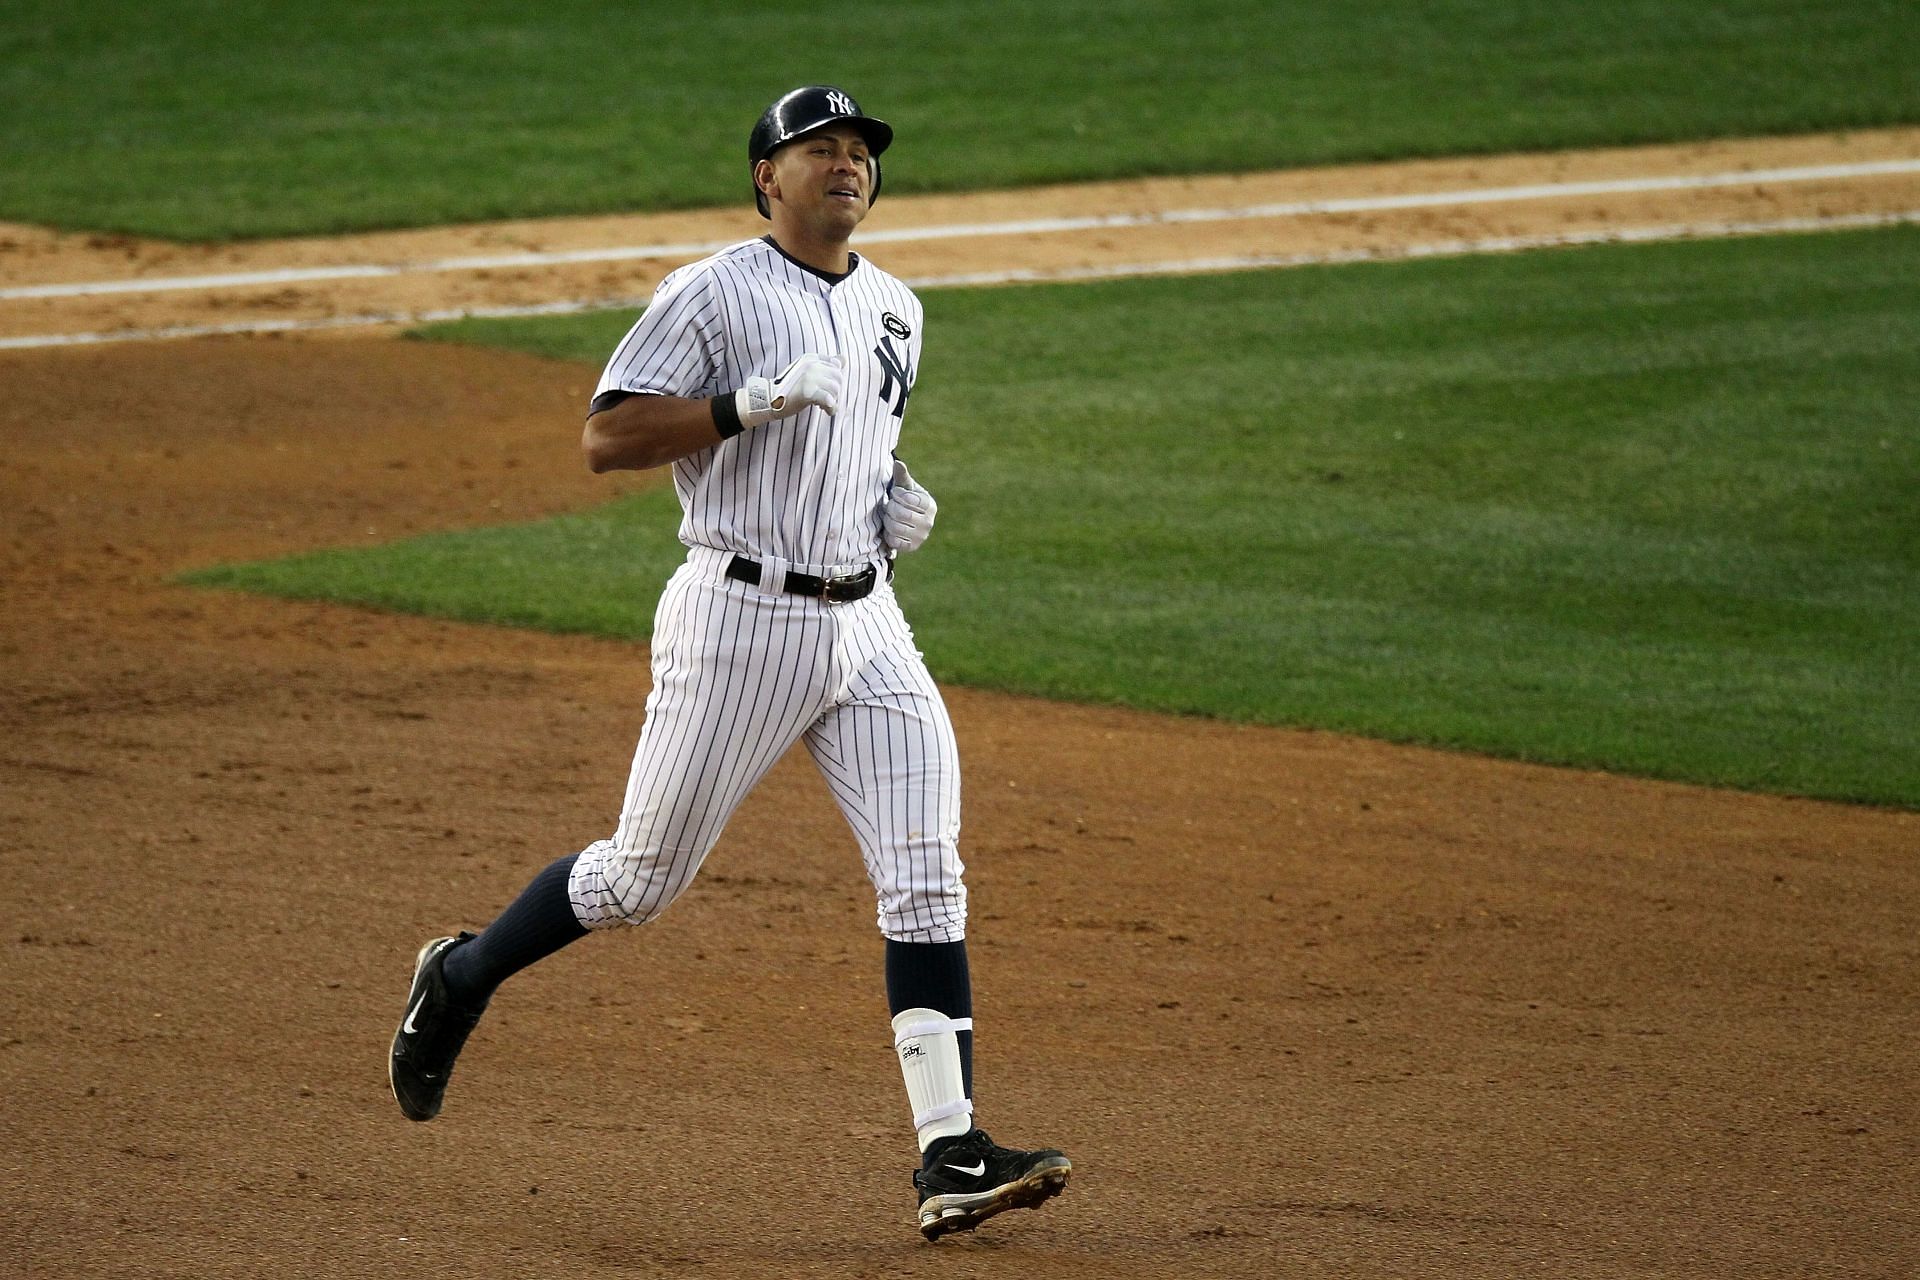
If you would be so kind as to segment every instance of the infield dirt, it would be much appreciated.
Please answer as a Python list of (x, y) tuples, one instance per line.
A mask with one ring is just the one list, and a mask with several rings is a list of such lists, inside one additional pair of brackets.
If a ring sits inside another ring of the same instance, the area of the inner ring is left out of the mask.
[[(1920, 1266), (1916, 1095), (1920, 815), (1720, 792), (1283, 731), (949, 691), (964, 756), (982, 1119), (1001, 1141), (1067, 1148), (1077, 1168), (1063, 1199), (931, 1247), (911, 1227), (913, 1149), (888, 1036), (870, 894), (850, 838), (805, 758), (788, 760), (750, 800), (686, 898), (648, 929), (593, 937), (512, 981), (465, 1053), (441, 1120), (408, 1124), (387, 1094), (383, 1060), (421, 939), (488, 920), (537, 867), (606, 833), (649, 687), (644, 648), (192, 590), (165, 581), (183, 567), (580, 509), (657, 480), (588, 476), (574, 448), (595, 369), (371, 335), (339, 340), (229, 339), (0, 353), (5, 616), (0, 683), (0, 955), (0, 1266), (20, 1276), (1807, 1276), (1912, 1276)], [(1567, 212), (1540, 202), (1479, 224), (1454, 208), (1405, 234), (1508, 234), (1515, 219), (1564, 226)], [(1869, 180), (1824, 193), (1823, 209), (1878, 209), (1889, 187)], [(28, 270), (16, 235), (7, 279), (94, 279), (95, 262)], [(1592, 160), (1502, 158), (1537, 179)], [(1005, 246), (979, 241), (970, 269), (1005, 267)]]

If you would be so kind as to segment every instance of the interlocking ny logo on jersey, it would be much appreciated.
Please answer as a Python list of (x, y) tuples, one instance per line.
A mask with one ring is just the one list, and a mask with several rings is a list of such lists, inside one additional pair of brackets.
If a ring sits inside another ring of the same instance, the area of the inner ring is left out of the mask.
[(905, 406), (911, 389), (912, 368), (904, 363), (904, 356), (895, 350), (893, 336), (887, 335), (882, 337), (874, 352), (882, 367), (884, 378), (878, 394), (882, 401), (892, 399), (891, 416), (903, 419)]
[(853, 115), (857, 114), (855, 107), (851, 99), (842, 92), (836, 90), (828, 92), (827, 97), (829, 108), (838, 115)]

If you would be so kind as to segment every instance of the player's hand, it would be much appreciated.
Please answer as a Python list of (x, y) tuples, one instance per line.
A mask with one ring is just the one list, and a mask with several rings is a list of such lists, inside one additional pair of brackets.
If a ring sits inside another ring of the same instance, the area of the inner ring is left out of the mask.
[(911, 552), (923, 545), (929, 535), (935, 519), (937, 504), (932, 495), (913, 480), (905, 464), (895, 459), (892, 481), (881, 509), (883, 545), (896, 552)]
[(776, 378), (752, 377), (736, 393), (736, 406), (743, 427), (756, 427), (773, 420), (794, 415), (809, 407), (820, 407), (830, 414), (837, 412), (844, 381), (844, 358), (837, 354), (830, 357), (809, 353), (800, 357)]

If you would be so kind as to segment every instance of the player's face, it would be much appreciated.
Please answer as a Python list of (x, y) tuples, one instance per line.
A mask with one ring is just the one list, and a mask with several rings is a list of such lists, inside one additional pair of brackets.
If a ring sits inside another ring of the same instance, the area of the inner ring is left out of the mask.
[(774, 191), (780, 204), (791, 215), (823, 233), (844, 239), (866, 215), (870, 199), (871, 170), (867, 143), (852, 126), (836, 125), (778, 149), (770, 159)]

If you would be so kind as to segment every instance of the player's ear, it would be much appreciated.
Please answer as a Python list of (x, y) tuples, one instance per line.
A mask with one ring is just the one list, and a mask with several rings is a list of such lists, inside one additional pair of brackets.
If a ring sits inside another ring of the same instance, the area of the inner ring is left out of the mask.
[(777, 177), (771, 160), (764, 158), (756, 163), (753, 176), (757, 188), (771, 199), (777, 197), (778, 191)]

